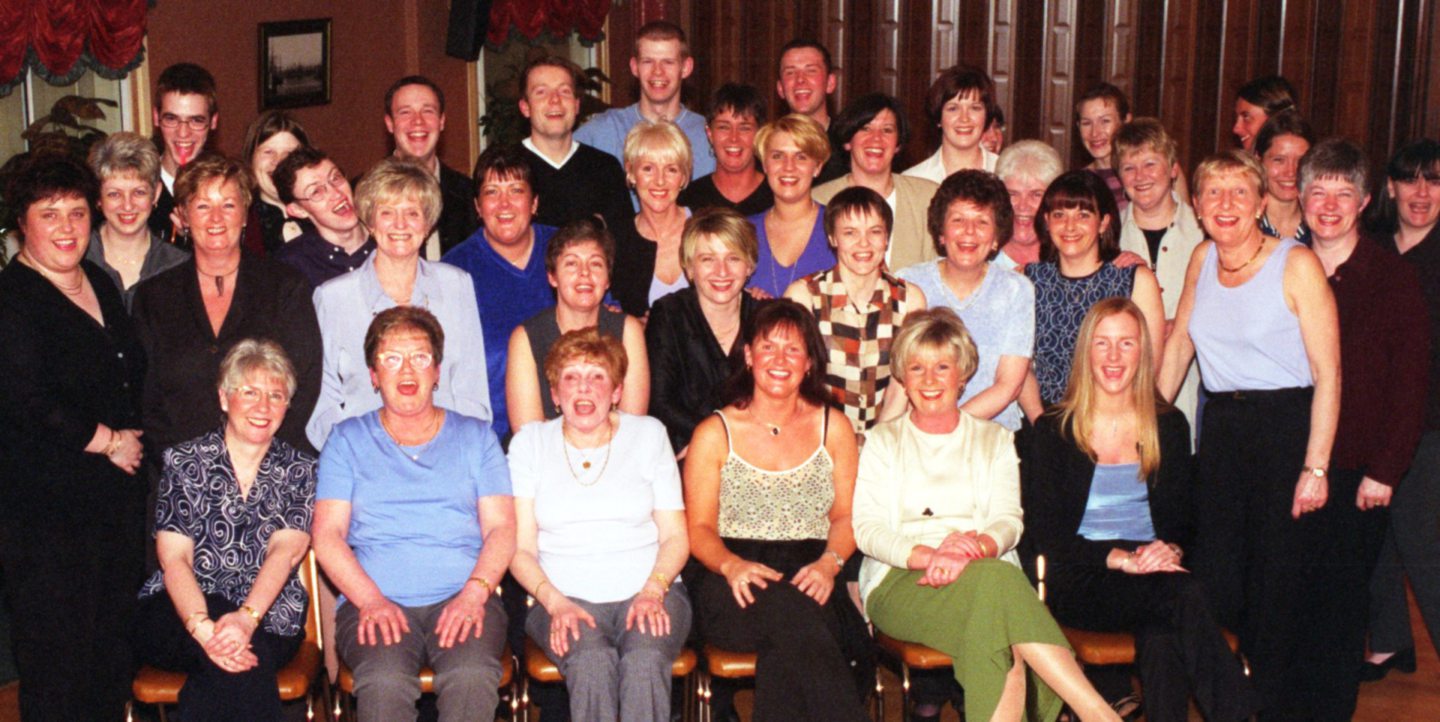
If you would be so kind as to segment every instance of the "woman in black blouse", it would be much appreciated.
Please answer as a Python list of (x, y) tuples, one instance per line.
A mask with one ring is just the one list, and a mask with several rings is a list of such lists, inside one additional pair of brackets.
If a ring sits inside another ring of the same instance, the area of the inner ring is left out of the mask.
[(147, 444), (156, 451), (211, 430), (214, 424), (214, 383), (222, 358), (241, 338), (266, 338), (278, 342), (294, 364), (297, 386), (278, 437), (300, 450), (313, 451), (303, 431), (319, 392), (321, 361), (320, 335), (308, 281), (297, 271), (285, 264), (243, 252), (240, 244), (252, 195), (248, 171), (238, 162), (219, 156), (207, 156), (186, 165), (175, 182), (175, 195), (185, 234), (193, 240), (194, 258), (144, 283), (135, 296), (133, 314), (150, 363), (144, 386), (143, 410)]
[(758, 131), (765, 119), (763, 96), (753, 85), (726, 83), (717, 89), (712, 98), (709, 111), (706, 116), (706, 134), (716, 160), (716, 171), (694, 181), (681, 192), (678, 199), (680, 204), (694, 211), (709, 207), (729, 207), (748, 217), (768, 210), (774, 203), (773, 193), (757, 161), (754, 143)]
[(1229, 650), (1198, 583), (1181, 564), (1194, 530), (1189, 427), (1184, 415), (1158, 397), (1153, 382), (1155, 360), (1144, 315), (1132, 300), (1112, 297), (1096, 303), (1082, 320), (1065, 396), (1040, 418), (1022, 451), (1022, 497), (1034, 549), (1048, 559), (1047, 599), (1057, 622), (1080, 629), (1135, 634), (1145, 718), (1153, 722), (1186, 721), (1192, 693), (1207, 720), (1239, 720), (1255, 712), (1253, 694), (1238, 660)]
[(717, 408), (719, 386), (743, 360), (740, 339), (742, 327), (753, 316), (757, 302), (743, 290), (757, 263), (758, 243), (753, 225), (735, 211), (723, 208), (701, 210), (685, 223), (680, 251), (682, 267), (691, 285), (658, 301), (651, 307), (645, 340), (650, 353), (651, 383), (649, 413), (665, 424), (678, 458), (684, 458), (695, 426)]
[(98, 182), (86, 167), (62, 157), (44, 156), (21, 168), (4, 195), (19, 212), (20, 254), (0, 275), (0, 455), (0, 555), (12, 625), (12, 647), (21, 682), (19, 701), (23, 721), (121, 719), (133, 674), (125, 636), (143, 566), (143, 486), (134, 477), (142, 455), (138, 394), (145, 361), (116, 285), (96, 266), (83, 260), (91, 234), (92, 209), (98, 200)]

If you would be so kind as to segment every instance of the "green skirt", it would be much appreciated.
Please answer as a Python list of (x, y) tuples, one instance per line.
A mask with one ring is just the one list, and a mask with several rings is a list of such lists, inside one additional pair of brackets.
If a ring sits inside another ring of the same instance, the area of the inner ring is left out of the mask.
[[(995, 558), (972, 561), (954, 582), (939, 589), (917, 585), (924, 571), (892, 569), (866, 599), (865, 607), (870, 619), (879, 630), (896, 639), (922, 644), (948, 654), (954, 661), (954, 677), (964, 689), (966, 720), (990, 720), (1002, 696), (1006, 675), (1015, 664), (1010, 645), (1021, 643), (1044, 643), (1071, 649), (1059, 628), (1018, 567)], [(1052, 722), (1059, 714), (1062, 700), (1032, 670), (1027, 669), (1026, 720)]]

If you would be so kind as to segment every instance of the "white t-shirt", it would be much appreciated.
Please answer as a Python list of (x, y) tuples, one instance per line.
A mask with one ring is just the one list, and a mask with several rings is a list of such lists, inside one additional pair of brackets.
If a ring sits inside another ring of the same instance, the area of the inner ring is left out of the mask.
[[(653, 569), (659, 551), (659, 533), (652, 514), (655, 510), (684, 510), (678, 467), (664, 426), (655, 418), (622, 414), (610, 449), (566, 449), (562, 428), (563, 418), (528, 424), (515, 435), (508, 450), (514, 497), (534, 499), (540, 565), (553, 585), (567, 596), (598, 603), (624, 601), (638, 593)], [(591, 462), (589, 470), (581, 468), (584, 459)]]

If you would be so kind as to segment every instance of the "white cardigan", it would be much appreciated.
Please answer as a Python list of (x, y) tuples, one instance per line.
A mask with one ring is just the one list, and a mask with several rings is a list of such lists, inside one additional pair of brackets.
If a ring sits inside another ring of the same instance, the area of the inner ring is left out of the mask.
[(891, 568), (905, 569), (911, 552), (916, 545), (938, 546), (952, 531), (986, 533), (996, 541), (1002, 559), (1019, 564), (1014, 549), (1023, 531), (1018, 459), (1011, 432), (998, 424), (976, 418), (962, 411), (957, 427), (947, 435), (934, 435), (918, 430), (907, 415), (878, 425), (868, 432), (859, 463), (852, 519), (857, 545), (867, 555), (862, 564), (859, 581), (862, 601), (876, 588)]

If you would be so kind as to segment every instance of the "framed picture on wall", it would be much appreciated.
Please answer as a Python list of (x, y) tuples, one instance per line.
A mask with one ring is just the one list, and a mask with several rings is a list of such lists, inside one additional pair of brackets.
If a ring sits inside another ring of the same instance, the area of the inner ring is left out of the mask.
[(259, 81), (261, 109), (304, 107), (329, 103), (331, 98), (331, 64), (330, 60), (331, 18), (260, 23), (259, 27)]

